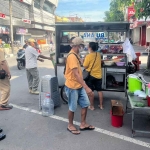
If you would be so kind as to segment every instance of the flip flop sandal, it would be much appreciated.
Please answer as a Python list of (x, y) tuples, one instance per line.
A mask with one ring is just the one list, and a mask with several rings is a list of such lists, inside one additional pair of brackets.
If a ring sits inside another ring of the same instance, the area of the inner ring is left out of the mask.
[(92, 128), (91, 129), (92, 126), (90, 124), (89, 126), (82, 129), (81, 127), (80, 129), (81, 131), (92, 130), (96, 129), (94, 128), (96, 127)]
[(104, 108), (103, 105), (101, 109), (100, 105), (98, 105), (99, 109), (101, 110), (105, 109)]
[(70, 130), (68, 127), (67, 129), (68, 131), (75, 135), (79, 135), (81, 133), (72, 133), (75, 131), (80, 131), (78, 130)]
[(93, 111), (95, 110), (94, 106), (92, 109), (89, 105), (88, 109), (90, 110)]

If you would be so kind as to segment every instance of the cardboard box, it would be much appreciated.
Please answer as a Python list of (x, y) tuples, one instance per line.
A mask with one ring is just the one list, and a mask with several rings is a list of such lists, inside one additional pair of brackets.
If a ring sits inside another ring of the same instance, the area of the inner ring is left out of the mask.
[(121, 101), (115, 100), (111, 100), (112, 110), (112, 115), (119, 116), (123, 116), (124, 115), (123, 104), (122, 105)]

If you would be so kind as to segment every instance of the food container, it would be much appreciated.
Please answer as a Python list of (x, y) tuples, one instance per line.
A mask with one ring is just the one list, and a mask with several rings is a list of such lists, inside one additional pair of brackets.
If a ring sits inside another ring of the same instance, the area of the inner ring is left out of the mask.
[(125, 62), (116, 62), (116, 65), (119, 66), (124, 66), (125, 64)]
[(63, 56), (62, 58), (58, 58), (58, 63), (63, 64), (65, 63), (65, 58)]
[(106, 61), (105, 59), (104, 63), (106, 66), (110, 66), (114, 64), (114, 61)]
[(67, 58), (68, 54), (68, 53), (64, 54), (63, 53), (64, 58)]

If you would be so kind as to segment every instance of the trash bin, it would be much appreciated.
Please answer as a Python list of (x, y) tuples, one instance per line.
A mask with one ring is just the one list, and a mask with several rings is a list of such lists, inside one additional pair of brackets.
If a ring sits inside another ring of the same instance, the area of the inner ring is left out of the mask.
[(111, 112), (111, 123), (113, 127), (117, 127), (118, 128), (123, 126), (123, 116), (117, 116), (112, 114), (112, 110)]
[(111, 113), (110, 111), (111, 117), (111, 123), (113, 127), (117, 127), (118, 128), (123, 126), (123, 118), (124, 114), (123, 105), (120, 101), (115, 100), (111, 100), (112, 108)]

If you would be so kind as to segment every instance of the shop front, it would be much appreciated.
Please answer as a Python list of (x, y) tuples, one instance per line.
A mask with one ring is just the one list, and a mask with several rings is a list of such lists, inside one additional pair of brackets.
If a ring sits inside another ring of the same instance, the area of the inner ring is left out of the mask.
[(8, 26), (0, 26), (0, 44), (5, 43), (7, 44), (10, 40), (9, 34), (10, 30)]
[(19, 44), (22, 45), (24, 45), (24, 41), (32, 36), (31, 35), (31, 34), (28, 33), (28, 29), (22, 28), (15, 28), (15, 32), (16, 31), (14, 35), (14, 41)]

